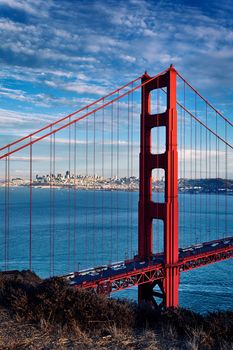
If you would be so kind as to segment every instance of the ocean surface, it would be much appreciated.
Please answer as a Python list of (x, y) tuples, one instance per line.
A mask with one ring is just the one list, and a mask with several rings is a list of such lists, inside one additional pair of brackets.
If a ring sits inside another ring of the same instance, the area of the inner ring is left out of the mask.
[[(137, 253), (137, 224), (138, 192), (97, 191), (75, 191), (67, 189), (57, 189), (33, 188), (32, 197), (31, 235), (32, 239), (32, 269), (42, 277), (57, 275), (131, 258)], [(179, 194), (179, 247), (186, 247), (190, 245), (223, 237), (233, 236), (233, 196), (197, 194)], [(233, 310), (233, 259), (214, 264), (181, 274), (179, 294), (181, 306), (202, 313), (219, 310)], [(0, 269), (27, 269), (29, 264), (30, 219), (29, 210), (29, 188), (18, 187), (9, 189), (9, 203), (5, 204), (6, 195), (4, 187), (0, 189)], [(163, 225), (161, 221), (155, 220), (153, 227), (153, 244), (154, 252), (163, 251)], [(137, 300), (137, 288), (132, 288), (113, 295), (119, 297), (125, 297)], [(162, 194), (158, 193), (153, 195), (155, 201), (163, 201)]]

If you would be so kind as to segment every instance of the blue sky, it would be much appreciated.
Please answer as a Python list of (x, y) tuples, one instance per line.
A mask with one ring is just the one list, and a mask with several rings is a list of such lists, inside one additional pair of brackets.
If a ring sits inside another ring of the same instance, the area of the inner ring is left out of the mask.
[(0, 112), (1, 146), (6, 143), (70, 112), (140, 75), (147, 70), (151, 76), (168, 67), (171, 63), (225, 115), (230, 118), (233, 106), (232, 91), (233, 71), (232, 67), (233, 57), (233, 15), (232, 1), (169, 1), (165, 0), (157, 1), (132, 0), (124, 1), (94, 1), (13, 0), (0, 0), (0, 36), (1, 40), (0, 53)]

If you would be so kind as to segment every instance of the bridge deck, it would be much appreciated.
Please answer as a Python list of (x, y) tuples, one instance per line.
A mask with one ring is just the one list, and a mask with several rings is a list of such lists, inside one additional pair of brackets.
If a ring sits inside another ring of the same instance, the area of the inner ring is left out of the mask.
[[(133, 259), (115, 263), (110, 265), (106, 265), (100, 266), (90, 269), (72, 273), (63, 277), (68, 279), (70, 284), (79, 287), (94, 289), (100, 293), (109, 293), (156, 280), (164, 278), (166, 266), (164, 264), (164, 253), (160, 253), (152, 256), (151, 260), (145, 261), (141, 261), (136, 257)], [(186, 271), (220, 261), (233, 257), (233, 237), (228, 237), (228, 238), (216, 240), (179, 249), (179, 260), (177, 265), (176, 265), (180, 272)]]

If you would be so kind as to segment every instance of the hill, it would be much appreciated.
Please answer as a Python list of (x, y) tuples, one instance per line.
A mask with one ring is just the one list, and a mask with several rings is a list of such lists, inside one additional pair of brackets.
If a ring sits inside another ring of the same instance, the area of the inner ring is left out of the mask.
[(131, 301), (109, 299), (91, 292), (70, 287), (62, 280), (58, 278), (43, 280), (28, 270), (11, 274), (0, 273), (0, 349), (118, 349), (204, 349), (233, 349), (233, 312), (217, 312), (204, 316), (181, 308), (160, 313), (145, 306), (141, 308)]

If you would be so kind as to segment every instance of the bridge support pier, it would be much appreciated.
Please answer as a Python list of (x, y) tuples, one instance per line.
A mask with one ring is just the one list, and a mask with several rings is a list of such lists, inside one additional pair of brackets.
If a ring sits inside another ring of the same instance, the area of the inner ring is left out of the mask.
[[(139, 286), (138, 289), (138, 294), (139, 302), (142, 303), (146, 303), (150, 305), (154, 308), (159, 310), (164, 308), (165, 304), (165, 293), (163, 285), (163, 280), (157, 280), (152, 283), (147, 283)], [(154, 289), (157, 287), (157, 290)]]
[[(139, 225), (138, 240), (139, 244), (138, 251), (141, 260), (150, 260), (153, 254), (153, 219), (163, 220), (164, 226), (164, 264), (165, 274), (161, 290), (163, 303), (162, 307), (178, 307), (179, 271), (177, 266), (178, 260), (178, 166), (177, 143), (177, 122), (176, 99), (176, 70), (171, 66), (166, 73), (152, 80), (146, 73), (142, 78), (142, 83), (149, 82), (142, 86), (141, 117), (140, 167), (139, 211)], [(152, 201), (152, 169), (161, 168), (165, 170), (165, 198), (164, 203), (157, 203)], [(151, 99), (150, 94), (152, 90), (167, 88), (167, 110), (163, 113), (151, 114)], [(151, 129), (162, 126), (166, 128), (166, 149), (165, 153), (159, 154), (152, 154)], [(149, 302), (155, 305), (152, 299), (158, 293), (153, 291), (154, 286), (150, 284), (145, 284), (139, 287), (138, 296), (139, 302)]]

